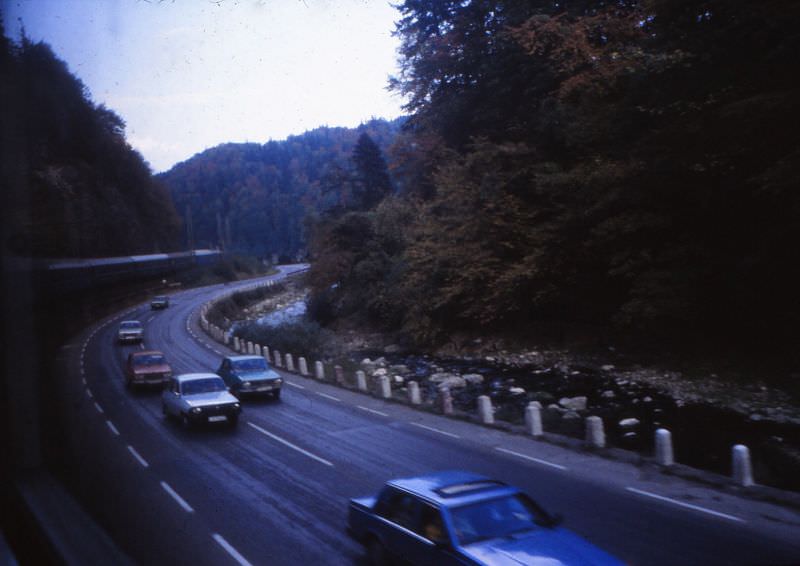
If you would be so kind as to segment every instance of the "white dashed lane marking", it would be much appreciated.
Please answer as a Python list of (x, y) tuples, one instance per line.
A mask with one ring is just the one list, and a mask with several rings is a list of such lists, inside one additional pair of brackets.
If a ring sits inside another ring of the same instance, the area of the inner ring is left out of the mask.
[(358, 409), (372, 413), (382, 416), (387, 417), (389, 416), (389, 414), (373, 409), (363, 406), (357, 406)]
[(635, 493), (661, 501), (666, 502), (685, 508), (705, 513), (714, 516), (737, 522), (746, 522), (744, 519), (731, 515), (719, 512), (699, 506), (687, 503), (631, 487), (626, 487), (626, 490)]
[(276, 435), (253, 423), (249, 422), (247, 424), (256, 430), (294, 450), (299, 452), (325, 465), (333, 467), (333, 463), (310, 452)]
[(299, 384), (287, 381), (285, 381), (285, 384), (292, 387), (299, 389), (305, 389), (305, 387)]
[(111, 431), (115, 436), (119, 436), (120, 434), (119, 430), (118, 430), (112, 422), (108, 420), (106, 420), (106, 424)]
[(317, 392), (317, 395), (328, 399), (337, 402), (341, 402), (341, 399), (337, 398), (337, 397), (320, 392)]
[(102, 414), (104, 413), (104, 411), (100, 405), (96, 402), (95, 401), (94, 405), (97, 411)]
[(87, 395), (89, 398), (93, 398), (93, 396), (92, 392), (88, 387), (86, 390)]
[(132, 455), (144, 468), (148, 468), (149, 464), (132, 446), (128, 445), (127, 448)]
[(567, 467), (544, 460), (526, 455), (518, 452), (499, 447), (496, 447), (496, 450), (504, 453), (513, 455), (520, 458), (533, 462), (561, 470), (567, 470)]
[(248, 561), (231, 545), (220, 535), (217, 533), (213, 533), (212, 537), (240, 566), (251, 566), (251, 563)]
[(411, 422), (410, 425), (430, 431), (435, 432), (439, 434), (454, 438), (460, 438), (460, 436), (455, 434), (432, 427), (419, 423)]
[(163, 489), (182, 507), (185, 511), (190, 513), (194, 511), (192, 507), (167, 483), (163, 481), (160, 482)]

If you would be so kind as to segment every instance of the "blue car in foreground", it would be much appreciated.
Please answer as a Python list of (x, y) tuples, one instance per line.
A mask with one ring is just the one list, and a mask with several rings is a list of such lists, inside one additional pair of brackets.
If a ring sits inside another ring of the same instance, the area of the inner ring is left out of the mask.
[(224, 357), (217, 373), (224, 381), (232, 393), (238, 397), (253, 395), (270, 395), (276, 400), (280, 398), (283, 380), (278, 373), (271, 369), (264, 357), (253, 355), (242, 355)]
[(468, 472), (453, 471), (389, 481), (377, 496), (352, 499), (349, 506), (347, 533), (366, 546), (372, 564), (457, 565), (527, 565), (548, 566), (571, 565), (622, 565), (621, 561), (568, 530), (558, 526), (559, 518), (550, 515), (519, 490), (501, 482)]

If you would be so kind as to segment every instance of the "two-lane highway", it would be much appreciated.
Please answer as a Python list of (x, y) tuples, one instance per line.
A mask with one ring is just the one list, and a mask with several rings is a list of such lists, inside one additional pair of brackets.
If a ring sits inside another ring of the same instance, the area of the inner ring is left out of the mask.
[(223, 289), (218, 286), (177, 293), (168, 309), (152, 312), (146, 304), (90, 328), (62, 355), (65, 370), (64, 395), (69, 411), (76, 489), (99, 521), (134, 560), (143, 563), (247, 564), (352, 563), (362, 561), (362, 551), (344, 532), (347, 501), (351, 497), (375, 493), (388, 478), (454, 468), (469, 469), (519, 485), (549, 508), (566, 516), (565, 525), (632, 564), (751, 564), (800, 562), (800, 516), (792, 511), (715, 492), (623, 464), (421, 412), (288, 374), (281, 401), (245, 401), (238, 429), (211, 426), (189, 431), (163, 418), (159, 391), (127, 391), (122, 372), (125, 357), (135, 346), (118, 346), (114, 340), (119, 319), (136, 318), (145, 324), (145, 347), (164, 351), (176, 373), (216, 370), (227, 349), (210, 341), (197, 326), (197, 309)]

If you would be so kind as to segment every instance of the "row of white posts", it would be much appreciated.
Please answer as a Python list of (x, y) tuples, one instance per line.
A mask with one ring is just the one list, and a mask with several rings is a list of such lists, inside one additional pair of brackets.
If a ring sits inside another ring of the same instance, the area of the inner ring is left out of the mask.
[[(216, 341), (230, 346), (237, 352), (262, 356), (276, 366), (306, 377), (310, 376), (307, 361), (304, 357), (298, 357), (296, 370), (293, 355), (287, 352), (283, 355), (277, 350), (273, 350), (271, 357), (269, 346), (262, 346), (239, 338), (208, 322), (206, 317), (209, 305), (205, 305), (201, 310), (201, 326)], [(732, 473), (734, 482), (741, 486), (754, 486), (749, 449), (743, 445), (734, 445), (732, 449)], [(655, 431), (655, 459), (657, 464), (666, 467), (674, 464), (673, 448), (670, 430), (660, 428)], [(599, 416), (590, 416), (585, 419), (586, 429), (585, 443), (587, 447), (597, 449), (605, 447), (606, 443), (603, 421)], [(525, 430), (527, 434), (536, 438), (542, 437), (544, 433), (542, 425), (541, 404), (535, 401), (528, 404), (525, 410)], [(478, 398), (478, 416), (481, 423), (494, 424), (494, 411), (490, 397), (483, 395)], [(451, 393), (446, 386), (438, 389), (438, 408), (445, 415), (453, 414), (453, 405)], [(391, 382), (387, 375), (376, 377), (375, 390), (378, 397), (384, 399), (392, 398)], [(420, 385), (415, 381), (406, 382), (408, 404), (421, 405)], [(357, 390), (365, 393), (369, 391), (366, 373), (360, 370), (355, 373)], [(314, 361), (314, 377), (322, 382), (326, 379), (324, 364), (320, 361)], [(334, 368), (336, 383), (344, 384), (344, 374), (340, 365)]]

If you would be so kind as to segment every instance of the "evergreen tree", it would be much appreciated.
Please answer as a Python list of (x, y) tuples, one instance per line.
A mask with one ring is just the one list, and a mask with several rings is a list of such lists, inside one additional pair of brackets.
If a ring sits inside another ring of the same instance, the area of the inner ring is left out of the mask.
[(356, 180), (354, 188), (354, 196), (356, 203), (356, 207), (365, 210), (371, 209), (393, 191), (386, 162), (380, 149), (367, 132), (363, 132), (359, 137), (353, 150), (352, 160), (356, 170)]

